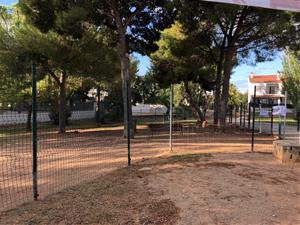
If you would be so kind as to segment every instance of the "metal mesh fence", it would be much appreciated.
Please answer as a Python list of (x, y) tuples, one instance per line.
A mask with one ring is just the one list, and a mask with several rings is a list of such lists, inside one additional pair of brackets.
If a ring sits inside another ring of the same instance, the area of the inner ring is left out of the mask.
[[(60, 190), (66, 187), (77, 184), (84, 181), (92, 179), (100, 174), (108, 171), (113, 168), (117, 168), (126, 165), (126, 147), (123, 143), (122, 133), (120, 129), (112, 132), (99, 129), (96, 127), (95, 116), (95, 112), (93, 108), (86, 108), (89, 104), (80, 104), (80, 109), (74, 107), (68, 122), (66, 133), (59, 134), (56, 126), (53, 130), (50, 123), (41, 123), (38, 129), (38, 169), (39, 192), (41, 198), (49, 194)], [(114, 149), (110, 148), (114, 145)]]
[(189, 106), (185, 112), (179, 111), (176, 112), (174, 118), (174, 124), (180, 127), (179, 131), (173, 133), (173, 150), (181, 152), (184, 151), (191, 153), (192, 152), (210, 152), (221, 151), (230, 145), (230, 149), (240, 151), (240, 150), (249, 151), (251, 140), (251, 129), (248, 129), (248, 118), (249, 118), (247, 105), (240, 105), (242, 106), (228, 107), (228, 109), (225, 126), (214, 125), (213, 118), (214, 110), (206, 110), (206, 123), (200, 123), (200, 119), (195, 116), (195, 114)]
[[(65, 133), (59, 133), (59, 129), (57, 123), (52, 115), (53, 111), (50, 106), (39, 105), (37, 109), (37, 186), (38, 198), (42, 199), (48, 195), (56, 192), (68, 187), (93, 179), (110, 171), (122, 167), (127, 166), (127, 141), (123, 136), (123, 126), (122, 121), (112, 121), (97, 126), (95, 111), (96, 106), (94, 101), (73, 103), (70, 107), (70, 113), (67, 123)], [(32, 147), (33, 143), (31, 122), (32, 124), (32, 118), (31, 111), (28, 111), (24, 108), (18, 109), (2, 109), (0, 117), (0, 211), (6, 210), (27, 202), (33, 200), (33, 180), (32, 176), (33, 160), (33, 154)], [(166, 115), (146, 114), (140, 113), (134, 117), (138, 128), (131, 145), (131, 153), (133, 162), (149, 158), (156, 156), (169, 149), (169, 130), (165, 129), (153, 135), (148, 126), (149, 123), (163, 124), (168, 125), (168, 119)]]
[[(95, 120), (95, 111), (92, 103), (82, 103), (80, 109), (73, 108), (66, 128), (66, 132), (62, 134), (58, 134), (58, 126), (51, 121), (50, 116), (51, 111), (44, 107), (40, 107), (37, 112), (38, 130), (38, 136), (37, 144), (38, 148), (37, 157), (38, 172), (37, 170), (38, 190), (39, 198), (43, 198), (47, 195), (58, 191), (66, 187), (72, 186), (100, 175), (111, 170), (122, 166), (126, 166), (127, 155), (127, 150), (126, 143), (122, 136), (122, 127), (118, 126), (110, 129), (97, 128)], [(6, 210), (33, 199), (32, 178), (32, 135), (27, 122), (28, 111), (2, 110), (0, 117), (1, 147), (0, 156), (0, 210)]]
[[(117, 101), (111, 104), (114, 99), (108, 100), (96, 101), (94, 97), (85, 99), (76, 100), (69, 98), (65, 109), (66, 119), (65, 133), (60, 133), (59, 124), (59, 114), (58, 93), (51, 83), (51, 79), (46, 79), (44, 85), (47, 89), (46, 94), (42, 92), (37, 92), (37, 109), (36, 113), (37, 127), (37, 139), (34, 138), (33, 116), (35, 112), (30, 104), (32, 96), (27, 96), (26, 104), (16, 104), (5, 107), (1, 106), (0, 125), (0, 211), (12, 208), (18, 205), (32, 200), (36, 192), (39, 199), (68, 187), (90, 180), (110, 171), (127, 165), (127, 140), (123, 137), (122, 108), (122, 102)], [(191, 151), (207, 148), (207, 143), (212, 144), (219, 134), (212, 127), (204, 128), (200, 126), (192, 110), (188, 107), (176, 107), (173, 113), (172, 133), (170, 137), (170, 119), (169, 112), (162, 113), (158, 110), (150, 111), (136, 111), (134, 115), (134, 123), (137, 128), (134, 138), (131, 142), (131, 157), (134, 162), (154, 157), (171, 150), (171, 142), (173, 151), (182, 150)], [(37, 165), (37, 184), (35, 189), (33, 176), (34, 161)], [(33, 143), (37, 143), (37, 161), (34, 160)], [(212, 116), (211, 111), (208, 119), (211, 125)], [(98, 124), (101, 120), (105, 124)], [(232, 123), (232, 114), (229, 122)], [(98, 111), (102, 116), (96, 115)]]
[[(37, 112), (37, 189), (39, 200), (50, 194), (92, 179), (118, 168), (127, 166), (127, 141), (123, 136), (123, 128), (122, 121), (118, 120), (114, 121), (109, 116), (109, 122), (99, 125), (96, 114), (96, 103), (92, 100), (81, 102), (73, 102), (68, 106), (69, 112), (65, 133), (59, 133), (57, 121), (57, 115), (53, 115), (53, 108), (49, 105), (39, 105)], [(32, 177), (33, 159), (32, 145), (33, 141), (31, 127), (32, 118), (30, 108), (22, 107), (13, 107), (2, 109), (0, 113), (0, 211), (9, 209), (26, 202), (33, 200), (33, 181)], [(201, 125), (192, 110), (188, 106), (184, 110), (179, 107), (174, 109), (172, 128), (172, 151), (181, 153), (206, 152), (222, 151), (227, 145), (227, 150), (248, 151), (251, 141), (248, 127), (251, 122), (249, 114), (249, 109), (245, 104), (237, 107), (230, 107), (227, 116), (227, 125), (223, 128), (213, 126), (213, 110), (208, 110), (206, 115), (207, 123), (205, 127)], [(170, 123), (169, 112), (164, 114), (158, 113), (140, 112), (134, 115), (134, 122), (137, 128), (134, 138), (131, 142), (131, 157), (133, 162), (155, 157), (170, 151)]]
[(0, 128), (1, 136), (0, 134), (1, 141), (0, 147), (1, 151), (0, 158), (0, 163), (1, 167), (0, 172), (0, 192), (1, 208), (6, 209), (13, 207), (19, 202), (25, 202), (32, 198), (31, 179), (32, 160), (31, 153), (31, 133), (26, 131), (26, 113), (12, 110), (2, 110), (0, 114), (0, 122), (1, 120)]

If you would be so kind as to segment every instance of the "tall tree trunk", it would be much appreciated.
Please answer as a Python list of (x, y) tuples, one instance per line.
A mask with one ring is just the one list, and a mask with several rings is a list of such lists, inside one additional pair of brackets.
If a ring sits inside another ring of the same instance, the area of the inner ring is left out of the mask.
[(222, 95), (220, 103), (220, 108), (219, 119), (220, 125), (225, 125), (226, 123), (227, 108), (229, 97), (229, 93), (230, 79), (233, 66), (233, 57), (235, 52), (234, 49), (230, 48), (228, 48), (225, 53), (224, 70), (223, 82), (222, 89)]
[(59, 133), (65, 133), (66, 129), (66, 80), (67, 76), (65, 71), (62, 71), (60, 78), (59, 89)]
[(27, 116), (26, 127), (26, 131), (29, 132), (31, 131), (31, 124), (32, 112), (32, 108), (30, 105), (27, 109)]
[(214, 97), (214, 124), (217, 125), (219, 121), (220, 102), (221, 94), (221, 85), (222, 75), (221, 70), (217, 72), (216, 82), (215, 86)]
[(205, 97), (205, 98), (202, 105), (202, 110), (204, 118), (206, 119), (206, 115), (208, 108), (208, 97), (206, 91), (203, 91), (202, 96)]
[(206, 121), (205, 118), (204, 114), (201, 110), (197, 103), (195, 101), (193, 97), (193, 95), (189, 87), (188, 81), (184, 81), (184, 85), (186, 93), (187, 93), (188, 99), (189, 102), (193, 110), (197, 116), (199, 121), (200, 121), (201, 125)]
[(127, 129), (129, 125), (130, 131), (130, 135), (133, 139), (134, 135), (134, 130), (132, 124), (132, 109), (131, 98), (130, 77), (130, 72), (129, 74), (130, 68), (130, 62), (129, 55), (127, 50), (126, 35), (121, 32), (119, 32), (119, 56), (121, 64), (121, 68), (122, 88), (123, 101), (124, 117), (124, 137), (127, 137)]
[[(224, 54), (224, 48), (222, 47), (220, 51), (219, 59), (218, 61), (216, 75), (216, 81), (214, 93), (215, 98), (214, 99), (214, 124), (216, 125), (220, 125), (219, 120), (220, 105), (221, 93), (222, 81), (222, 77)], [(225, 44), (225, 37), (223, 41), (223, 47)]]

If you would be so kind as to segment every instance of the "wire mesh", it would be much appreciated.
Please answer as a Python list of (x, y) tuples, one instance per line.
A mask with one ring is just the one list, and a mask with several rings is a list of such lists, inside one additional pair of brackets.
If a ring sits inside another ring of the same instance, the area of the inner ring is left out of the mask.
[[(98, 127), (95, 119), (95, 104), (93, 100), (86, 102), (79, 102), (70, 106), (71, 112), (68, 119), (65, 133), (60, 133), (57, 125), (51, 116), (53, 112), (50, 105), (39, 105), (37, 113), (38, 131), (37, 173), (38, 181), (38, 190), (39, 198), (42, 199), (49, 194), (94, 178), (119, 167), (126, 166), (127, 155), (127, 149), (126, 142), (123, 137), (122, 126), (118, 125), (107, 129), (104, 127)], [(10, 109), (2, 109), (0, 113), (0, 211), (9, 209), (33, 199), (32, 180), (32, 142), (31, 125), (32, 119), (31, 110), (28, 111), (24, 108), (17, 109), (12, 108)]]
[(186, 107), (185, 113), (178, 111), (175, 114), (174, 124), (181, 127), (181, 132), (175, 131), (173, 134), (173, 141), (174, 139), (173, 150), (176, 152), (185, 152), (192, 153), (222, 151), (229, 144), (236, 143), (236, 148), (234, 144), (230, 148), (239, 150), (237, 149), (249, 150), (250, 137), (249, 132), (246, 126), (248, 116), (245, 112), (246, 108), (244, 104), (242, 108), (236, 107), (228, 107), (228, 109), (225, 126), (214, 125), (213, 118), (214, 111), (211, 109), (206, 110), (206, 120), (204, 124), (194, 111), (192, 107)]
[[(100, 120), (106, 122), (99, 125), (99, 119), (96, 115), (97, 111), (97, 101), (92, 98), (84, 101), (68, 101), (66, 109), (67, 120), (65, 132), (59, 133), (57, 105), (45, 104), (39, 104), (37, 112), (38, 133), (37, 174), (39, 199), (43, 199), (48, 195), (77, 184), (88, 181), (118, 168), (127, 166), (127, 142), (123, 135), (123, 124), (121, 120), (110, 116)], [(2, 107), (0, 115), (0, 211), (13, 208), (23, 203), (33, 200), (32, 177), (32, 138), (31, 127), (32, 117), (31, 106)], [(241, 106), (230, 107), (227, 116), (227, 124), (224, 128), (213, 125), (213, 111), (209, 108), (206, 113), (207, 124), (201, 124), (191, 107), (175, 107), (172, 128), (172, 150), (176, 153), (192, 153), (221, 151), (225, 148), (238, 151), (245, 151), (249, 150), (250, 137), (248, 127), (249, 121), (248, 108), (245, 104)], [(131, 154), (133, 163), (142, 160), (155, 157), (170, 151), (170, 122), (169, 113), (151, 113), (142, 111), (134, 114), (134, 121), (136, 132), (131, 147)], [(117, 109), (115, 115), (123, 114)]]
[[(59, 133), (59, 127), (56, 120), (57, 116), (53, 116), (53, 106), (48, 104), (38, 105), (37, 113), (38, 137), (37, 144), (38, 148), (37, 155), (37, 175), (39, 199), (43, 199), (48, 195), (59, 191), (67, 187), (73, 186), (86, 181), (91, 180), (108, 172), (114, 169), (127, 166), (127, 144), (126, 140), (123, 136), (123, 128), (122, 121), (111, 121), (98, 127), (96, 119), (96, 105), (94, 100), (82, 102), (74, 102), (66, 107), (69, 110), (65, 133)], [(31, 111), (28, 111), (24, 108), (18, 110), (14, 110), (2, 109), (0, 116), (1, 140), (0, 163), (0, 211), (6, 210), (17, 206), (23, 203), (33, 200), (32, 173), (32, 139), (31, 126), (32, 118)], [(164, 129), (158, 133), (152, 134), (148, 127), (148, 123), (164, 124), (168, 127), (168, 119), (165, 115), (147, 114), (139, 113), (134, 119), (137, 127), (137, 131), (132, 142), (132, 158), (133, 162), (156, 156), (167, 150), (169, 145), (169, 129)]]
[(59, 134), (57, 126), (53, 128), (53, 122), (45, 123), (41, 123), (39, 127), (38, 170), (38, 182), (40, 197), (42, 198), (49, 194), (94, 178), (113, 169), (126, 165), (126, 148), (125, 141), (122, 137), (122, 129), (110, 130), (101, 129), (96, 126), (95, 115), (95, 107), (93, 102), (87, 102), (74, 104), (71, 108), (71, 114), (67, 122), (66, 133)]
[(22, 110), (18, 111), (13, 108), (8, 109), (2, 109), (0, 113), (0, 140), (1, 138), (0, 147), (0, 195), (1, 209), (8, 209), (14, 207), (19, 203), (22, 203), (32, 199), (31, 176), (32, 165), (31, 148), (31, 134), (26, 126), (27, 120), (27, 113)]

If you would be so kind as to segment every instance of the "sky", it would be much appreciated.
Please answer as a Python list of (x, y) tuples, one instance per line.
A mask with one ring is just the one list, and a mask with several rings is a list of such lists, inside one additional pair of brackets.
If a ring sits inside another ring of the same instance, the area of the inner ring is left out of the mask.
[[(231, 78), (231, 82), (236, 85), (238, 89), (242, 92), (246, 92), (248, 83), (247, 84), (249, 74), (252, 73), (259, 75), (270, 74), (276, 74), (277, 72), (282, 70), (282, 55), (278, 54), (274, 59), (273, 61), (266, 62), (255, 64), (257, 65), (250, 65), (242, 64), (234, 68)], [(151, 63), (149, 57), (145, 56), (141, 56), (140, 54), (134, 54), (134, 58), (135, 57), (140, 61), (139, 64), (139, 70), (138, 75), (141, 76), (145, 75), (148, 69), (151, 65)]]
[[(252, 65), (245, 65), (245, 64), (237, 66), (233, 71), (232, 77), (231, 78), (231, 82), (237, 86), (240, 91), (245, 92), (247, 91), (247, 85), (248, 75), (252, 72), (255, 74), (276, 74), (278, 70), (282, 70), (282, 62), (281, 57), (282, 57), (279, 53), (278, 55), (273, 61), (269, 62), (258, 63), (258, 64), (254, 66)], [(139, 61), (139, 70), (138, 75), (140, 76), (144, 76), (147, 72), (151, 65), (149, 57), (140, 55), (140, 54), (135, 53), (133, 54)], [(9, 5), (18, 1), (14, 0), (0, 0), (0, 5)]]
[(10, 4), (15, 3), (18, 1), (16, 0), (0, 0), (0, 5), (12, 5)]
[(245, 92), (247, 91), (247, 84), (249, 74), (252, 73), (259, 75), (275, 74), (279, 71), (282, 71), (282, 55), (283, 54), (279, 53), (278, 54), (274, 59), (273, 61), (259, 63), (253, 66), (248, 65), (244, 64), (237, 66), (233, 71), (231, 78), (231, 82), (237, 86), (240, 91)]

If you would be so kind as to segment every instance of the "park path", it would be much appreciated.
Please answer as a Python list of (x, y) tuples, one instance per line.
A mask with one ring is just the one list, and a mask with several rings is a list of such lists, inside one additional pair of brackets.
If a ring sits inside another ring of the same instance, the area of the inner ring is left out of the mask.
[[(284, 137), (284, 139), (291, 140), (295, 140), (295, 141), (300, 143), (300, 132), (297, 131), (297, 127), (296, 126), (286, 125), (285, 134), (284, 136), (284, 125), (282, 125), (282, 134)], [(270, 134), (271, 132), (271, 124), (269, 123), (263, 122), (265, 123), (261, 123), (261, 129), (262, 133)], [(278, 136), (279, 132), (279, 124), (275, 123), (273, 125), (273, 134), (276, 136)], [(260, 126), (259, 122), (256, 122), (255, 124), (255, 128), (259, 130)]]

